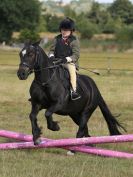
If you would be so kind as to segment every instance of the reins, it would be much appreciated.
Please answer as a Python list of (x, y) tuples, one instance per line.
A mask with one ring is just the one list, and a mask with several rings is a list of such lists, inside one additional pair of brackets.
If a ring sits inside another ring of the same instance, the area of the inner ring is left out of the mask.
[[(43, 83), (37, 81), (36, 79), (35, 81), (43, 86), (47, 85), (53, 78), (56, 72), (56, 69), (62, 64), (58, 65), (56, 65), (55, 62), (53, 66), (51, 66), (43, 67), (39, 69), (35, 69), (35, 65), (31, 72), (36, 72), (34, 73), (44, 70), (51, 69), (55, 69), (53, 73), (52, 72), (52, 76), (49, 78), (50, 79), (45, 82), (41, 82)], [(39, 55), (38, 57), (39, 52), (37, 49), (36, 59), (36, 63), (38, 63), (38, 59)]]
[[(47, 85), (53, 78), (56, 72), (56, 71), (55, 69), (52, 75), (48, 81), (46, 82), (42, 82), (42, 83), (36, 80), (34, 81), (36, 82), (43, 86)], [(56, 66), (56, 68), (57, 68), (57, 67)], [(44, 67), (44, 69), (45, 69), (45, 68)]]
[(47, 69), (51, 69), (59, 67), (61, 64), (60, 65), (56, 65), (43, 68), (39, 69), (32, 69), (33, 72), (37, 72)]
[[(64, 64), (59, 63), (61, 64), (56, 64), (56, 62), (53, 62), (54, 65), (40, 68), (36, 69), (38, 68), (36, 67), (39, 62), (38, 60), (39, 56), (39, 49), (33, 46), (34, 47), (36, 51), (35, 62), (33, 68), (28, 64), (25, 62), (21, 63), (21, 65), (23, 65), (29, 68), (28, 74), (30, 74), (34, 72), (34, 73), (44, 70), (51, 69), (55, 69), (53, 72), (51, 77), (45, 82), (40, 82), (36, 80), (34, 81), (36, 82), (43, 86), (47, 85), (53, 78), (56, 72), (56, 69)], [(79, 69), (82, 69), (93, 73), (99, 75), (99, 73), (82, 67), (79, 67)], [(69, 64), (71, 64), (70, 62)]]

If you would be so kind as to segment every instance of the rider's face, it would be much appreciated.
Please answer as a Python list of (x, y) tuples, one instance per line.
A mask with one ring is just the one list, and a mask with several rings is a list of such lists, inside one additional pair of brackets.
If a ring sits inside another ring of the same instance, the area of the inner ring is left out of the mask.
[(61, 33), (63, 38), (66, 38), (70, 36), (71, 32), (71, 30), (67, 29), (61, 29)]

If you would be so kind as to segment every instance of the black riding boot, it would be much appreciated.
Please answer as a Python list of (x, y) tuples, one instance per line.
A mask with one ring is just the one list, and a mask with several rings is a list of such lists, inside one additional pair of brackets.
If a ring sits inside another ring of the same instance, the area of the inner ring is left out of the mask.
[(71, 98), (72, 100), (76, 100), (82, 97), (75, 91), (71, 90)]

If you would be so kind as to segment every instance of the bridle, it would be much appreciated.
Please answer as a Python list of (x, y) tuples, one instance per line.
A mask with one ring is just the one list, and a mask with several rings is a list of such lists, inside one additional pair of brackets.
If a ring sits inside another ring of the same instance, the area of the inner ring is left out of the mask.
[[(32, 73), (34, 69), (36, 64), (38, 61), (39, 50), (37, 49), (36, 51), (36, 46), (35, 48), (32, 44), (31, 47), (35, 49), (35, 60), (34, 65), (31, 65), (25, 62), (21, 62), (19, 65), (19, 66), (23, 66), (28, 68), (29, 70), (28, 74), (29, 73)], [(20, 58), (22, 57), (21, 55)]]
[(25, 62), (21, 62), (19, 66), (23, 66), (28, 68), (29, 69), (28, 74), (30, 74), (34, 72), (35, 73), (43, 70), (54, 69), (55, 67), (55, 70), (52, 75), (48, 81), (44, 83), (40, 83), (39, 81), (35, 81), (38, 83), (42, 85), (42, 86), (46, 86), (44, 85), (48, 84), (49, 81), (52, 80), (52, 79), (54, 76), (56, 72), (56, 68), (60, 67), (62, 64), (58, 64), (58, 65), (54, 63), (54, 65), (53, 66), (49, 66), (42, 68), (38, 69), (34, 69), (39, 65), (39, 48), (37, 47), (36, 49), (36, 47), (32, 45), (32, 46), (35, 50), (35, 60), (34, 65), (31, 65)]
[[(39, 69), (35, 69), (36, 65), (38, 65), (39, 61), (38, 62), (39, 54), (39, 49), (32, 45), (32, 46), (35, 50), (36, 51), (35, 56), (35, 61), (33, 66), (28, 64), (29, 63), (24, 62), (20, 63), (20, 66), (25, 66), (29, 68), (30, 72), (36, 72), (47, 69), (51, 69), (56, 68), (62, 65), (63, 64), (58, 64), (58, 65), (53, 62), (53, 64), (55, 65), (46, 67)], [(31, 68), (33, 69), (30, 69)]]

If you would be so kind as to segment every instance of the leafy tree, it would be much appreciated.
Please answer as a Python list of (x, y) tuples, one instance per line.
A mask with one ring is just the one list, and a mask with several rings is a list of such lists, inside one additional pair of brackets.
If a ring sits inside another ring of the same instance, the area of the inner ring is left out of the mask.
[(89, 21), (86, 17), (86, 19), (85, 18), (81, 19), (81, 20), (77, 22), (77, 29), (80, 33), (81, 34), (81, 38), (85, 38), (90, 39), (92, 38), (94, 34), (98, 33), (99, 30), (97, 25), (90, 22)]
[(43, 32), (47, 31), (47, 23), (45, 17), (45, 15), (41, 15), (40, 18), (40, 20), (39, 25), (37, 29), (39, 32)]
[(110, 9), (108, 9), (111, 15), (114, 19), (120, 17), (124, 23), (129, 24), (133, 23), (133, 7), (132, 3), (128, 0), (115, 0), (109, 8)]
[(107, 23), (102, 26), (102, 32), (105, 33), (109, 33), (107, 34), (111, 33), (114, 33), (120, 29), (121, 29), (122, 25), (123, 26), (121, 18), (113, 19), (109, 14)]
[(99, 24), (100, 20), (100, 4), (96, 2), (94, 2), (92, 6), (91, 10), (88, 15), (88, 17), (91, 21), (92, 22), (98, 24)]
[(45, 17), (47, 25), (47, 30), (51, 32), (58, 32), (59, 30), (59, 25), (61, 21), (61, 19), (62, 21), (64, 17), (59, 17), (55, 15), (56, 16), (53, 16), (49, 14), (48, 13)]
[(121, 42), (132, 42), (133, 40), (133, 25), (128, 25), (130, 26), (126, 26), (120, 29), (116, 32), (116, 39)]
[(87, 15), (87, 16), (90, 22), (91, 21), (93, 23), (98, 25), (99, 29), (101, 29), (101, 32), (105, 24), (107, 24), (110, 18), (110, 14), (108, 13), (106, 9), (101, 8), (101, 5), (99, 3), (95, 2), (92, 4), (92, 6), (91, 10)]
[(39, 34), (35, 31), (27, 29), (24, 29), (20, 31), (20, 34), (19, 39), (21, 42), (25, 42), (27, 40), (31, 40), (29, 41), (35, 42), (40, 39), (40, 38)]
[(64, 15), (73, 19), (75, 19), (77, 16), (76, 12), (72, 9), (70, 9), (72, 8), (68, 5), (64, 7)]
[(15, 0), (0, 0), (0, 25), (1, 23), (0, 32), (0, 42), (4, 41), (8, 41), (12, 38), (11, 37), (13, 31), (18, 31), (23, 28), (34, 29), (37, 27), (39, 21), (40, 15), (40, 4), (38, 0), (25, 0), (21, 1)]

